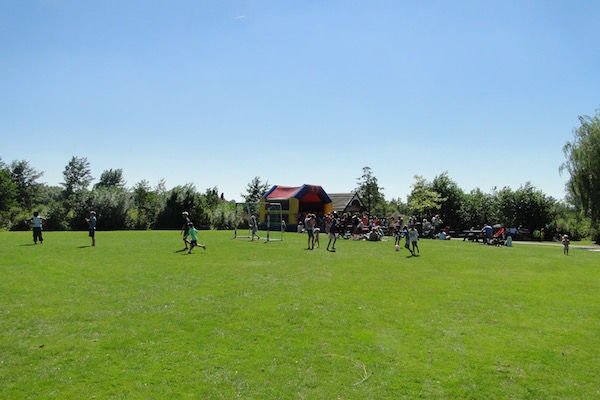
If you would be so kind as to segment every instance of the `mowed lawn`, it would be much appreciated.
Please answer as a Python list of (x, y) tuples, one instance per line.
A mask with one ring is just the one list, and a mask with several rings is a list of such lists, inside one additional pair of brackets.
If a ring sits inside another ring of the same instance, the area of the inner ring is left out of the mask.
[(232, 232), (200, 232), (200, 240), (209, 246), (190, 255), (174, 252), (183, 246), (178, 232), (97, 232), (97, 248), (89, 247), (87, 232), (45, 233), (45, 245), (30, 246), (31, 233), (0, 233), (0, 399), (134, 398), (271, 399), (532, 398), (600, 398), (600, 254), (575, 249), (565, 258), (560, 247), (517, 245), (512, 248), (495, 248), (471, 243), (421, 240), (421, 257), (407, 258), (407, 251), (394, 252), (392, 242), (337, 241), (338, 253), (325, 252), (326, 238), (322, 236), (321, 249), (307, 252), (305, 236), (289, 232), (283, 242), (265, 243), (231, 239)]

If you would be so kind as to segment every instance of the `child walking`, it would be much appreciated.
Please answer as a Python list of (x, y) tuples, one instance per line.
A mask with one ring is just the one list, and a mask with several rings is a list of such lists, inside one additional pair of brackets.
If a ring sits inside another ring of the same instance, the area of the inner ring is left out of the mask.
[(207, 247), (203, 244), (198, 244), (197, 239), (198, 241), (198, 236), (197, 231), (194, 227), (193, 223), (190, 222), (188, 225), (189, 230), (188, 228), (189, 235), (191, 239), (188, 254), (191, 254), (193, 248), (196, 247), (202, 247), (205, 251)]
[(260, 236), (257, 234), (258, 226), (257, 220), (255, 215), (253, 214), (252, 213), (250, 220), (252, 236), (251, 240), (254, 241), (254, 237), (256, 234), (257, 240), (260, 240)]

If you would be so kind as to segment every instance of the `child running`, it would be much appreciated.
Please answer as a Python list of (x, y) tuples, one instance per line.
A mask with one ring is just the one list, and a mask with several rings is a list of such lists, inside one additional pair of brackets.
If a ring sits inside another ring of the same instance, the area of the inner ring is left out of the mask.
[(417, 256), (420, 253), (418, 245), (418, 232), (413, 225), (408, 232), (408, 235), (410, 240), (411, 246), (411, 252), (414, 257), (415, 253), (415, 248), (417, 252)]
[(36, 210), (33, 214), (33, 218), (30, 219), (30, 223), (33, 229), (33, 236), (34, 244), (37, 244), (38, 238), (41, 245), (42, 243), (43, 245), (42, 228), (42, 222), (45, 223), (46, 219), (42, 217), (40, 217), (38, 212)]
[(207, 247), (203, 244), (198, 244), (197, 239), (198, 241), (197, 231), (194, 227), (193, 223), (191, 221), (188, 226), (188, 230), (190, 238), (191, 238), (189, 252), (188, 250), (188, 254), (191, 254), (193, 248), (197, 246), (202, 247), (205, 251)]

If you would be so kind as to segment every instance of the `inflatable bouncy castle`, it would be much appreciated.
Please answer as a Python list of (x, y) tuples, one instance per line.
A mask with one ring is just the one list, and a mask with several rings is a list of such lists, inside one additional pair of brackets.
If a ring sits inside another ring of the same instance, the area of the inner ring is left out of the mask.
[(261, 222), (265, 222), (267, 204), (272, 203), (277, 203), (281, 205), (282, 215), (283, 220), (288, 224), (297, 224), (299, 216), (302, 216), (307, 213), (322, 214), (332, 213), (333, 205), (331, 200), (321, 186), (304, 184), (298, 187), (294, 187), (275, 185), (268, 191), (263, 196), (260, 200), (260, 218)]

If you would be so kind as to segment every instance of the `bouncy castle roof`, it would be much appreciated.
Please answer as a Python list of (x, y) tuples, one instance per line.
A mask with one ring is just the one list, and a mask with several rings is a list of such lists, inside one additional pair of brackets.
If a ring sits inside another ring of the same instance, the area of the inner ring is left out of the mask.
[(321, 186), (304, 184), (304, 185), (296, 187), (283, 186), (279, 185), (274, 185), (268, 192), (263, 195), (263, 198), (270, 200), (279, 200), (295, 198), (303, 202), (314, 202), (331, 203), (331, 200)]

